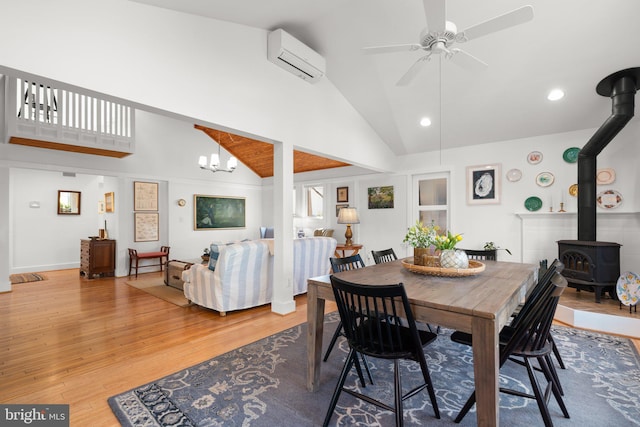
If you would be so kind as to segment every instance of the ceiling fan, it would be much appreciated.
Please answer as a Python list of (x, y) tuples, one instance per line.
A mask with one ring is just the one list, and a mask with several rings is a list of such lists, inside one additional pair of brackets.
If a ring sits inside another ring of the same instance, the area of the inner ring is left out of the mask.
[(388, 53), (393, 52), (422, 50), (427, 54), (418, 59), (400, 79), (397, 83), (398, 86), (406, 86), (413, 80), (423, 67), (431, 58), (435, 54), (441, 55), (462, 67), (472, 69), (485, 68), (487, 64), (463, 50), (454, 46), (458, 43), (462, 43), (529, 21), (533, 19), (533, 10), (532, 6), (527, 5), (472, 26), (462, 31), (458, 32), (454, 23), (446, 20), (446, 0), (423, 0), (427, 26), (421, 33), (419, 43), (399, 44), (368, 47), (364, 48), (365, 53), (370, 54)]

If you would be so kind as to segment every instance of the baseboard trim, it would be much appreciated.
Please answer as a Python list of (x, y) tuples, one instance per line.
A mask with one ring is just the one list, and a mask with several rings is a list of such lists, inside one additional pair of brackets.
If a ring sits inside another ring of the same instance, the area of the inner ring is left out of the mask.
[[(598, 313), (576, 310), (562, 305), (558, 305), (554, 319), (558, 321), (577, 328), (590, 330), (624, 336), (632, 338), (640, 338), (640, 318), (637, 319)], [(629, 309), (624, 306), (623, 309)]]

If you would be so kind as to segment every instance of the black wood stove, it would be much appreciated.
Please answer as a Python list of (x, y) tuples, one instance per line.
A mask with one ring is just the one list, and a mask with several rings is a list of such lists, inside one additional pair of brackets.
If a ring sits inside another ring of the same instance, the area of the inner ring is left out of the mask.
[(600, 303), (602, 291), (607, 290), (612, 298), (616, 299), (615, 286), (620, 274), (620, 243), (598, 242), (596, 238), (596, 186), (597, 156), (619, 132), (634, 117), (635, 95), (640, 85), (640, 66), (619, 71), (608, 76), (598, 83), (595, 90), (599, 95), (610, 97), (612, 102), (612, 113), (580, 151), (578, 157), (578, 240), (558, 240), (559, 259), (565, 267), (562, 273), (568, 281), (570, 287), (595, 291), (595, 302)]
[(595, 291), (595, 303), (600, 303), (602, 292), (607, 290), (611, 298), (616, 299), (615, 287), (620, 274), (620, 244), (616, 243), (591, 241), (567, 240), (560, 240), (558, 243), (559, 259), (564, 265), (563, 275), (567, 280), (569, 286), (581, 290)]

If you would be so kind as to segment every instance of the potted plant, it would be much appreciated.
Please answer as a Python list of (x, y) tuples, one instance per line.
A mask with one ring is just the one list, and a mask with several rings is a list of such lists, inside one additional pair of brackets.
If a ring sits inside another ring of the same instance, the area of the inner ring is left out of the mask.
[(505, 250), (509, 255), (513, 255), (512, 254), (509, 249), (504, 248), (504, 249), (499, 247), (494, 244), (494, 242), (485, 242), (484, 246), (484, 250)]
[(435, 241), (435, 245), (436, 249), (440, 250), (440, 265), (444, 268), (468, 268), (468, 257), (464, 251), (455, 249), (456, 244), (462, 240), (462, 234), (453, 234), (448, 230), (446, 234), (436, 236)]
[(403, 243), (407, 243), (414, 248), (414, 265), (426, 265), (437, 235), (437, 231), (439, 228), (433, 221), (427, 226), (418, 220), (413, 226), (409, 228), (403, 240)]

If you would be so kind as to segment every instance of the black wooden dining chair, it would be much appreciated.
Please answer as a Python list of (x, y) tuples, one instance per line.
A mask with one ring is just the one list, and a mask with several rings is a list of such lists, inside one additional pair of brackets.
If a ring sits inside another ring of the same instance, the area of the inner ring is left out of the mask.
[[(440, 417), (434, 389), (425, 357), (423, 347), (433, 342), (438, 336), (432, 332), (418, 330), (403, 284), (371, 285), (361, 285), (342, 280), (333, 275), (330, 279), (341, 319), (350, 349), (333, 394), (323, 425), (328, 425), (340, 396), (343, 391), (369, 403), (395, 413), (396, 426), (403, 426), (403, 401), (427, 388), (436, 418)], [(394, 403), (393, 407), (372, 397), (344, 387), (346, 379), (357, 358), (358, 353), (373, 357), (394, 360)], [(424, 383), (403, 394), (399, 360), (407, 359), (419, 362)]]
[(497, 249), (486, 250), (482, 250), (462, 249), (460, 248), (458, 249), (464, 251), (467, 255), (469, 259), (478, 260), (497, 260)]
[[(552, 392), (565, 418), (570, 418), (568, 411), (564, 403), (557, 379), (552, 372), (552, 364), (550, 358), (552, 347), (549, 336), (554, 314), (560, 297), (567, 285), (567, 280), (556, 270), (548, 279), (537, 297), (532, 303), (526, 304), (522, 311), (522, 316), (515, 327), (505, 327), (500, 334), (500, 348), (499, 367), (503, 366), (507, 360), (513, 360), (526, 367), (527, 372), (533, 390), (533, 394), (501, 387), (501, 392), (522, 397), (535, 399), (546, 427), (554, 426), (548, 408), (548, 401)], [(465, 404), (454, 421), (458, 424), (476, 402), (475, 390)], [(472, 345), (471, 334), (455, 332), (450, 336), (453, 341), (467, 345)], [(547, 384), (543, 392), (535, 372), (536, 370), (531, 362), (533, 358), (538, 361), (539, 366), (545, 377)]]
[[(359, 254), (358, 254), (347, 257), (330, 257), (330, 262), (333, 273), (344, 271), (362, 268), (366, 267), (365, 266), (364, 262)], [(333, 349), (338, 338), (344, 335), (342, 322), (340, 321), (338, 324), (327, 349), (324, 356), (323, 361), (326, 362), (330, 354)], [(361, 354), (363, 364), (367, 373), (369, 380), (373, 384), (372, 376), (365, 356)], [(360, 364), (358, 360), (356, 360), (355, 365), (363, 387), (365, 386), (365, 383)]]
[(372, 250), (372, 256), (374, 260), (375, 264), (379, 264), (393, 261), (398, 259), (392, 247), (388, 249), (378, 251)]

